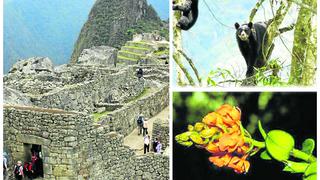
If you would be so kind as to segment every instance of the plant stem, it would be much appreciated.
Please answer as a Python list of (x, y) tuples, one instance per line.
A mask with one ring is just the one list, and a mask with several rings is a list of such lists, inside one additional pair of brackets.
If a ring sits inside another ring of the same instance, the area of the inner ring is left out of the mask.
[(316, 157), (314, 157), (311, 153), (310, 155), (303, 152), (297, 149), (293, 149), (291, 153), (292, 156), (296, 158), (301, 159), (307, 162), (314, 162), (316, 161)]
[(258, 141), (251, 138), (245, 137), (245, 141), (248, 142), (252, 143), (255, 147), (261, 148), (265, 148), (265, 142)]

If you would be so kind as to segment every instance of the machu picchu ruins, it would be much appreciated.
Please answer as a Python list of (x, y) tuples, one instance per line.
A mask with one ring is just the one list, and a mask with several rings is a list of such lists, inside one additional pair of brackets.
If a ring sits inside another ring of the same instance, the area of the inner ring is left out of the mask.
[[(91, 47), (83, 50), (76, 62), (55, 66), (48, 57), (34, 57), (16, 62), (4, 77), (4, 150), (8, 155), (8, 164), (11, 169), (17, 161), (31, 161), (31, 150), (36, 149), (43, 162), (43, 179), (61, 180), (66, 179), (111, 179), (169, 179), (169, 64), (169, 43), (161, 36), (151, 33), (145, 33), (136, 35), (122, 47), (118, 49), (104, 45)], [(161, 139), (163, 146), (163, 153), (142, 153), (143, 143), (143, 137), (137, 135), (137, 118), (142, 113), (149, 121), (149, 133), (152, 139), (156, 137)], [(137, 76), (137, 72), (141, 67), (143, 74), (141, 78)]]

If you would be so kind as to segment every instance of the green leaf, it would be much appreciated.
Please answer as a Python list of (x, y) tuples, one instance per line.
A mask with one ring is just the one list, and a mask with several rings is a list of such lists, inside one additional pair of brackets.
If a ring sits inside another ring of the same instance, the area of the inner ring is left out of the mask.
[(260, 158), (266, 160), (271, 160), (272, 158), (271, 157), (266, 150), (264, 151), (260, 154)]
[(261, 121), (259, 119), (258, 123), (258, 127), (260, 132), (264, 139), (266, 139), (267, 136), (266, 133), (262, 127)]
[(306, 171), (310, 164), (309, 163), (301, 162), (286, 161), (286, 165), (284, 169), (283, 170), (283, 171), (293, 173), (304, 173)]
[(294, 141), (293, 137), (288, 133), (284, 131), (280, 130), (271, 130), (267, 135), (267, 137), (265, 141), (266, 145), (266, 148), (269, 154), (275, 159), (279, 161), (283, 161), (288, 159), (290, 156), (290, 154), (294, 147), (295, 142)]
[(179, 143), (181, 145), (189, 147), (193, 145), (193, 142), (189, 141), (177, 141), (177, 143)]
[(309, 138), (305, 140), (302, 145), (302, 151), (309, 155), (312, 154), (313, 151), (315, 146), (315, 141), (313, 139)]
[(316, 180), (317, 178), (317, 164), (318, 163), (314, 162), (310, 164), (307, 168), (304, 173), (303, 179), (306, 180)]
[(306, 177), (303, 177), (303, 180), (317, 180), (317, 174), (316, 173), (311, 175), (310, 175)]

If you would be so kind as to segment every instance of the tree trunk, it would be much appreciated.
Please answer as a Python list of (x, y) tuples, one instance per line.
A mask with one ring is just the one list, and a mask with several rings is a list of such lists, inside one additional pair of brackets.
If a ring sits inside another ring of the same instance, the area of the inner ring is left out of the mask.
[[(176, 27), (176, 25), (181, 16), (181, 11), (176, 11), (174, 12), (173, 31), (173, 46), (174, 44), (173, 58), (175, 61), (177, 65), (177, 82), (179, 86), (184, 86), (188, 84), (192, 85), (193, 87), (195, 84), (193, 79), (190, 75), (187, 70), (184, 66), (182, 62), (182, 55), (179, 51), (179, 50), (182, 51), (182, 36), (181, 29)], [(176, 3), (179, 4), (184, 3), (184, 0), (176, 0)], [(184, 77), (185, 77), (188, 79), (189, 83), (186, 83)]]
[[(316, 67), (316, 27), (312, 28), (312, 18), (314, 14), (309, 8), (303, 7), (299, 7), (301, 8), (299, 12), (294, 33), (294, 39), (292, 53), (291, 67), (291, 71), (289, 80), (289, 84), (296, 85), (303, 85), (308, 86), (313, 85), (315, 81)], [(303, 0), (303, 4), (316, 9), (316, 0)]]

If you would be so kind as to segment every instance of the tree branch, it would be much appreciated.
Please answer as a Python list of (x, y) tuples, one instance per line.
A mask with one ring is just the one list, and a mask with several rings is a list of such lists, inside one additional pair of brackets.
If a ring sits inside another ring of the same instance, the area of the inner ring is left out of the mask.
[(199, 83), (200, 85), (201, 83), (201, 79), (199, 75), (198, 71), (193, 62), (192, 59), (187, 56), (182, 50), (178, 50), (178, 52), (182, 54), (189, 63), (195, 74)]
[(254, 18), (254, 17), (256, 14), (258, 10), (262, 4), (265, 0), (259, 0), (256, 4), (255, 6), (251, 11), (249, 18), (249, 22), (252, 22)]
[(292, 24), (286, 27), (280, 28), (278, 33), (277, 36), (283, 33), (293, 30), (295, 26), (295, 23), (292, 23)]
[(179, 56), (180, 56), (180, 53), (176, 52), (175, 54), (174, 52), (173, 58), (177, 64), (183, 72), (186, 77), (188, 80), (190, 84), (190, 85), (194, 86), (195, 84), (193, 78), (192, 78), (187, 70), (182, 63)]

